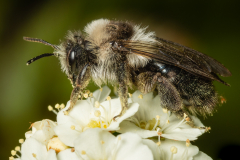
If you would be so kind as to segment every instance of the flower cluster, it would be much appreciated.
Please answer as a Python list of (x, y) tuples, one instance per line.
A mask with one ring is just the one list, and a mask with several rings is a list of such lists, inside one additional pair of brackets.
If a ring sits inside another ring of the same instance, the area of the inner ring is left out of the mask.
[[(198, 136), (202, 135), (205, 131), (205, 129), (193, 128), (186, 124), (186, 119), (180, 120), (173, 114), (168, 111), (161, 108), (159, 96), (154, 97), (153, 93), (143, 94), (137, 91), (129, 95), (128, 103), (130, 108), (120, 118), (113, 120), (121, 111), (121, 104), (119, 98), (111, 99), (110, 95), (110, 88), (104, 87), (92, 93), (88, 92), (84, 94), (85, 100), (79, 100), (71, 111), (66, 116), (65, 112), (70, 105), (69, 101), (65, 108), (64, 104), (55, 106), (56, 110), (49, 106), (49, 110), (57, 114), (57, 122), (46, 119), (32, 124), (31, 131), (26, 132), (25, 136), (26, 138), (25, 143), (21, 138), (21, 148), (16, 146), (15, 150), (12, 150), (10, 160), (101, 160), (187, 160), (191, 159), (198, 160), (202, 159), (207, 160), (211, 159), (209, 156), (199, 150), (197, 146), (192, 145), (190, 141), (196, 140)], [(205, 127), (198, 118), (192, 116), (196, 126)]]

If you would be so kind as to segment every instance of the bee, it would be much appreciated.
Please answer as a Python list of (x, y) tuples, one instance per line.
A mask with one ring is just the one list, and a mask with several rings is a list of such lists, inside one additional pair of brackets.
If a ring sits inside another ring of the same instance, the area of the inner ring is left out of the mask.
[(231, 76), (231, 72), (220, 63), (214, 59), (200, 52), (174, 42), (157, 37), (154, 32), (149, 32), (145, 30), (148, 28), (143, 28), (130, 22), (118, 21), (114, 21), (106, 19), (99, 19), (87, 24), (84, 30), (84, 34), (79, 31), (70, 31), (67, 33), (66, 40), (60, 43), (60, 45), (54, 45), (41, 39), (25, 37), (23, 39), (27, 41), (38, 42), (50, 46), (54, 49), (54, 53), (46, 53), (36, 57), (28, 61), (27, 65), (41, 58), (54, 55), (59, 58), (62, 71), (66, 73), (73, 86), (73, 89), (70, 98), (70, 105), (66, 113), (74, 107), (79, 95), (81, 95), (91, 79), (99, 86), (107, 83), (117, 87), (118, 94), (120, 98), (122, 109), (120, 113), (114, 119), (121, 116), (125, 112), (128, 107), (128, 87), (134, 86), (143, 93), (148, 93), (156, 90), (161, 101), (160, 105), (182, 119), (187, 115), (188, 124), (194, 127), (194, 122), (189, 116), (199, 114), (204, 116), (212, 114), (219, 102), (219, 98), (214, 88), (213, 81), (216, 80), (223, 84), (229, 85), (219, 78), (218, 75), (226, 77)]

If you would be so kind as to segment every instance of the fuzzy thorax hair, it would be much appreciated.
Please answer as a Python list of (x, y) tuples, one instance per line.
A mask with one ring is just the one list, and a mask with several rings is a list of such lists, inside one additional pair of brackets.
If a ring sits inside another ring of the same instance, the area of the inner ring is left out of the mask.
[[(62, 56), (59, 57), (60, 60), (62, 71), (66, 73), (69, 77), (69, 68), (67, 58), (68, 53), (66, 51), (67, 45), (70, 41), (74, 44), (78, 44), (76, 37), (81, 37), (90, 42), (89, 49), (92, 49), (94, 54), (98, 55), (97, 63), (105, 67), (109, 66), (110, 61), (114, 54), (111, 48), (109, 43), (109, 39), (113, 39), (112, 32), (109, 32), (109, 24), (115, 24), (120, 22), (118, 21), (111, 21), (107, 19), (99, 19), (93, 21), (86, 25), (84, 29), (84, 34), (79, 31), (69, 31), (64, 39), (67, 39), (58, 46), (59, 50), (55, 50), (55, 54), (56, 53)], [(140, 25), (134, 25), (128, 22), (125, 22), (132, 31), (127, 39), (131, 41), (139, 41), (149, 43), (159, 43), (155, 39), (155, 32), (146, 32), (147, 27), (141, 28)], [(145, 57), (131, 53), (127, 55), (128, 62), (130, 66), (134, 68), (143, 67), (148, 63), (149, 59)], [(93, 69), (93, 78), (101, 78), (96, 74), (98, 73), (105, 76), (100, 79), (106, 79), (106, 74), (113, 75), (107, 71), (103, 67), (99, 66), (94, 68)], [(109, 79), (115, 79), (113, 76)]]

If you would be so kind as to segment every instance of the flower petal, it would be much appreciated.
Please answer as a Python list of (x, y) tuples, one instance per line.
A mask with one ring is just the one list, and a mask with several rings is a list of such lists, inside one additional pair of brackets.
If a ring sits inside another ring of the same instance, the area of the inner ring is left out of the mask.
[(84, 160), (82, 158), (76, 155), (76, 153), (71, 151), (71, 149), (67, 149), (58, 153), (57, 158), (59, 160)]
[(82, 101), (77, 101), (76, 106), (70, 111), (69, 115), (64, 115), (64, 113), (63, 113), (69, 106), (69, 101), (66, 108), (62, 110), (58, 113), (57, 118), (58, 126), (55, 127), (54, 130), (56, 134), (57, 135), (58, 135), (60, 140), (64, 143), (69, 146), (73, 146), (74, 141), (77, 137), (83, 130), (84, 127), (86, 127), (90, 120), (92, 116), (91, 113), (93, 110), (93, 109), (86, 100), (80, 100)]
[(133, 123), (128, 121), (123, 121), (120, 125), (120, 130), (118, 130), (118, 132), (123, 133), (129, 132), (138, 134), (139, 136), (143, 138), (147, 138), (157, 136), (157, 131), (152, 131), (143, 129), (137, 126)]
[(75, 151), (77, 155), (82, 156), (85, 160), (85, 157), (91, 159), (102, 159), (129, 160), (136, 159), (140, 160), (144, 160), (148, 159), (149, 160), (153, 159), (153, 156), (151, 151), (147, 146), (142, 143), (142, 139), (136, 134), (130, 133), (126, 133), (121, 135), (117, 137), (115, 137), (110, 133), (102, 130), (98, 128), (93, 128), (95, 129), (89, 129), (81, 134), (75, 142), (74, 147), (75, 145)]
[(32, 137), (36, 139), (40, 142), (41, 142), (46, 145), (48, 143), (49, 139), (51, 139), (55, 134), (54, 130), (53, 130), (56, 125), (56, 123), (50, 120), (46, 119), (45, 120), (39, 121), (32, 124), (32, 131), (29, 131), (25, 133), (26, 138), (28, 138)]
[(199, 136), (203, 133), (199, 130), (201, 129), (194, 128), (188, 129), (183, 129), (177, 128), (173, 130), (170, 130), (168, 133), (167, 131), (162, 134), (161, 136), (165, 138), (176, 140), (185, 141), (188, 139), (191, 141), (194, 140), (196, 140), (198, 136)]
[(55, 150), (51, 149), (48, 151), (48, 154), (46, 158), (46, 160), (57, 160), (56, 154)]
[(161, 141), (160, 149), (161, 151), (161, 158), (164, 159), (170, 159), (172, 154), (171, 149), (171, 147), (176, 147), (177, 149), (177, 153), (173, 155), (173, 160), (186, 159), (192, 159), (192, 157), (198, 154), (199, 150), (197, 146), (191, 145), (188, 147), (186, 147), (186, 142), (176, 141), (172, 140), (169, 140), (165, 139), (167, 140)]
[(69, 115), (64, 115), (64, 111), (66, 111), (70, 106), (70, 101), (68, 102), (66, 107), (58, 113), (57, 118), (58, 125), (66, 123), (68, 121), (72, 121), (73, 119), (79, 123), (83, 125), (87, 125), (89, 122), (90, 112), (92, 111), (93, 107), (85, 100), (78, 100), (73, 108), (69, 113)]
[[(132, 103), (134, 104), (131, 104), (129, 108), (128, 108), (124, 114), (115, 121), (112, 121), (108, 128), (106, 129), (109, 130), (118, 130), (119, 128), (119, 124), (124, 120), (132, 116), (138, 111), (139, 105), (136, 103)], [(115, 115), (116, 117), (119, 113)]]
[[(142, 94), (139, 90), (133, 93), (132, 100), (135, 103), (139, 103), (139, 109), (134, 116), (126, 120), (120, 124), (120, 133), (129, 132), (137, 133), (139, 135), (143, 138), (158, 136), (156, 129), (159, 128), (159, 132), (162, 132), (162, 137), (170, 139), (185, 141), (188, 139), (191, 140), (196, 140), (198, 136), (199, 136), (206, 131), (203, 129), (193, 128), (187, 124), (185, 120), (180, 120), (176, 115), (172, 114), (168, 111), (165, 113), (160, 105), (160, 100), (159, 96), (153, 97), (153, 93)], [(198, 118), (191, 116), (197, 126), (204, 126)], [(159, 119), (158, 125), (156, 119)], [(131, 121), (128, 123), (124, 122), (126, 121)]]
[[(47, 151), (46, 146), (40, 142), (33, 138), (28, 138), (22, 145), (21, 149), (21, 153), (22, 153), (21, 159), (26, 160), (36, 160), (37, 157), (38, 160), (45, 160), (48, 154)], [(35, 157), (33, 156), (36, 156), (36, 158)]]
[[(114, 143), (115, 137), (110, 133), (106, 131), (104, 131), (99, 128), (92, 128), (94, 129), (89, 129), (84, 132), (78, 136), (74, 143), (75, 151), (75, 153), (79, 156), (84, 156), (82, 153), (83, 151), (87, 153), (85, 154), (89, 156), (93, 159), (105, 159), (104, 154), (107, 155), (108, 155), (111, 153), (111, 149), (114, 147)], [(101, 144), (101, 141), (105, 142), (103, 143), (105, 144)], [(105, 147), (105, 149), (102, 148)], [(104, 149), (105, 153), (103, 151)]]
[(117, 138), (120, 136), (121, 138), (119, 147), (117, 151), (116, 160), (131, 160), (135, 159), (140, 160), (153, 160), (153, 156), (152, 152), (147, 145), (144, 145), (142, 140), (141, 137), (136, 134), (130, 133), (125, 133), (118, 136)]
[(95, 101), (98, 101), (100, 103), (106, 100), (106, 99), (109, 95), (111, 92), (111, 91), (107, 86), (103, 86), (105, 87), (102, 87), (102, 91), (101, 89), (99, 89), (93, 92), (93, 98), (88, 98), (88, 100), (90, 103), (91, 101), (94, 106)]
[(147, 145), (152, 152), (153, 156), (154, 156), (154, 160), (160, 160), (160, 157), (161, 153), (158, 146), (157, 146), (155, 142), (154, 144), (154, 141), (147, 139), (143, 139), (142, 142), (143, 140), (143, 144)]
[(199, 151), (198, 154), (193, 157), (194, 160), (212, 160), (212, 158), (206, 154), (201, 151)]
[(74, 143), (74, 141), (78, 136), (81, 132), (80, 132), (76, 130), (71, 129), (71, 123), (70, 125), (68, 124), (64, 124), (57, 126), (55, 129), (54, 128), (55, 132), (58, 136), (61, 141), (68, 146), (69, 146), (73, 147)]

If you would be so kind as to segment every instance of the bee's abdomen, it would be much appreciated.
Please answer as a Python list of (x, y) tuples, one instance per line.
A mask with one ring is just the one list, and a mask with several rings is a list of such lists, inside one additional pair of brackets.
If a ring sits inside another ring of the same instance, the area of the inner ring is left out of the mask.
[(174, 85), (182, 99), (186, 108), (191, 112), (194, 114), (195, 113), (199, 113), (203, 115), (211, 114), (215, 108), (218, 102), (217, 94), (215, 90), (213, 85), (212, 80), (201, 77), (190, 73), (178, 67), (166, 64), (155, 62), (146, 66), (147, 69), (156, 72), (160, 72), (162, 76), (166, 78)]
[(182, 69), (180, 73), (175, 76), (175, 78), (172, 82), (178, 91), (183, 100), (184, 103), (188, 110), (194, 114), (195, 113), (199, 113), (203, 115), (211, 114), (213, 111), (218, 102), (217, 94), (215, 90), (213, 85), (212, 80), (211, 80), (197, 76), (183, 70)]

